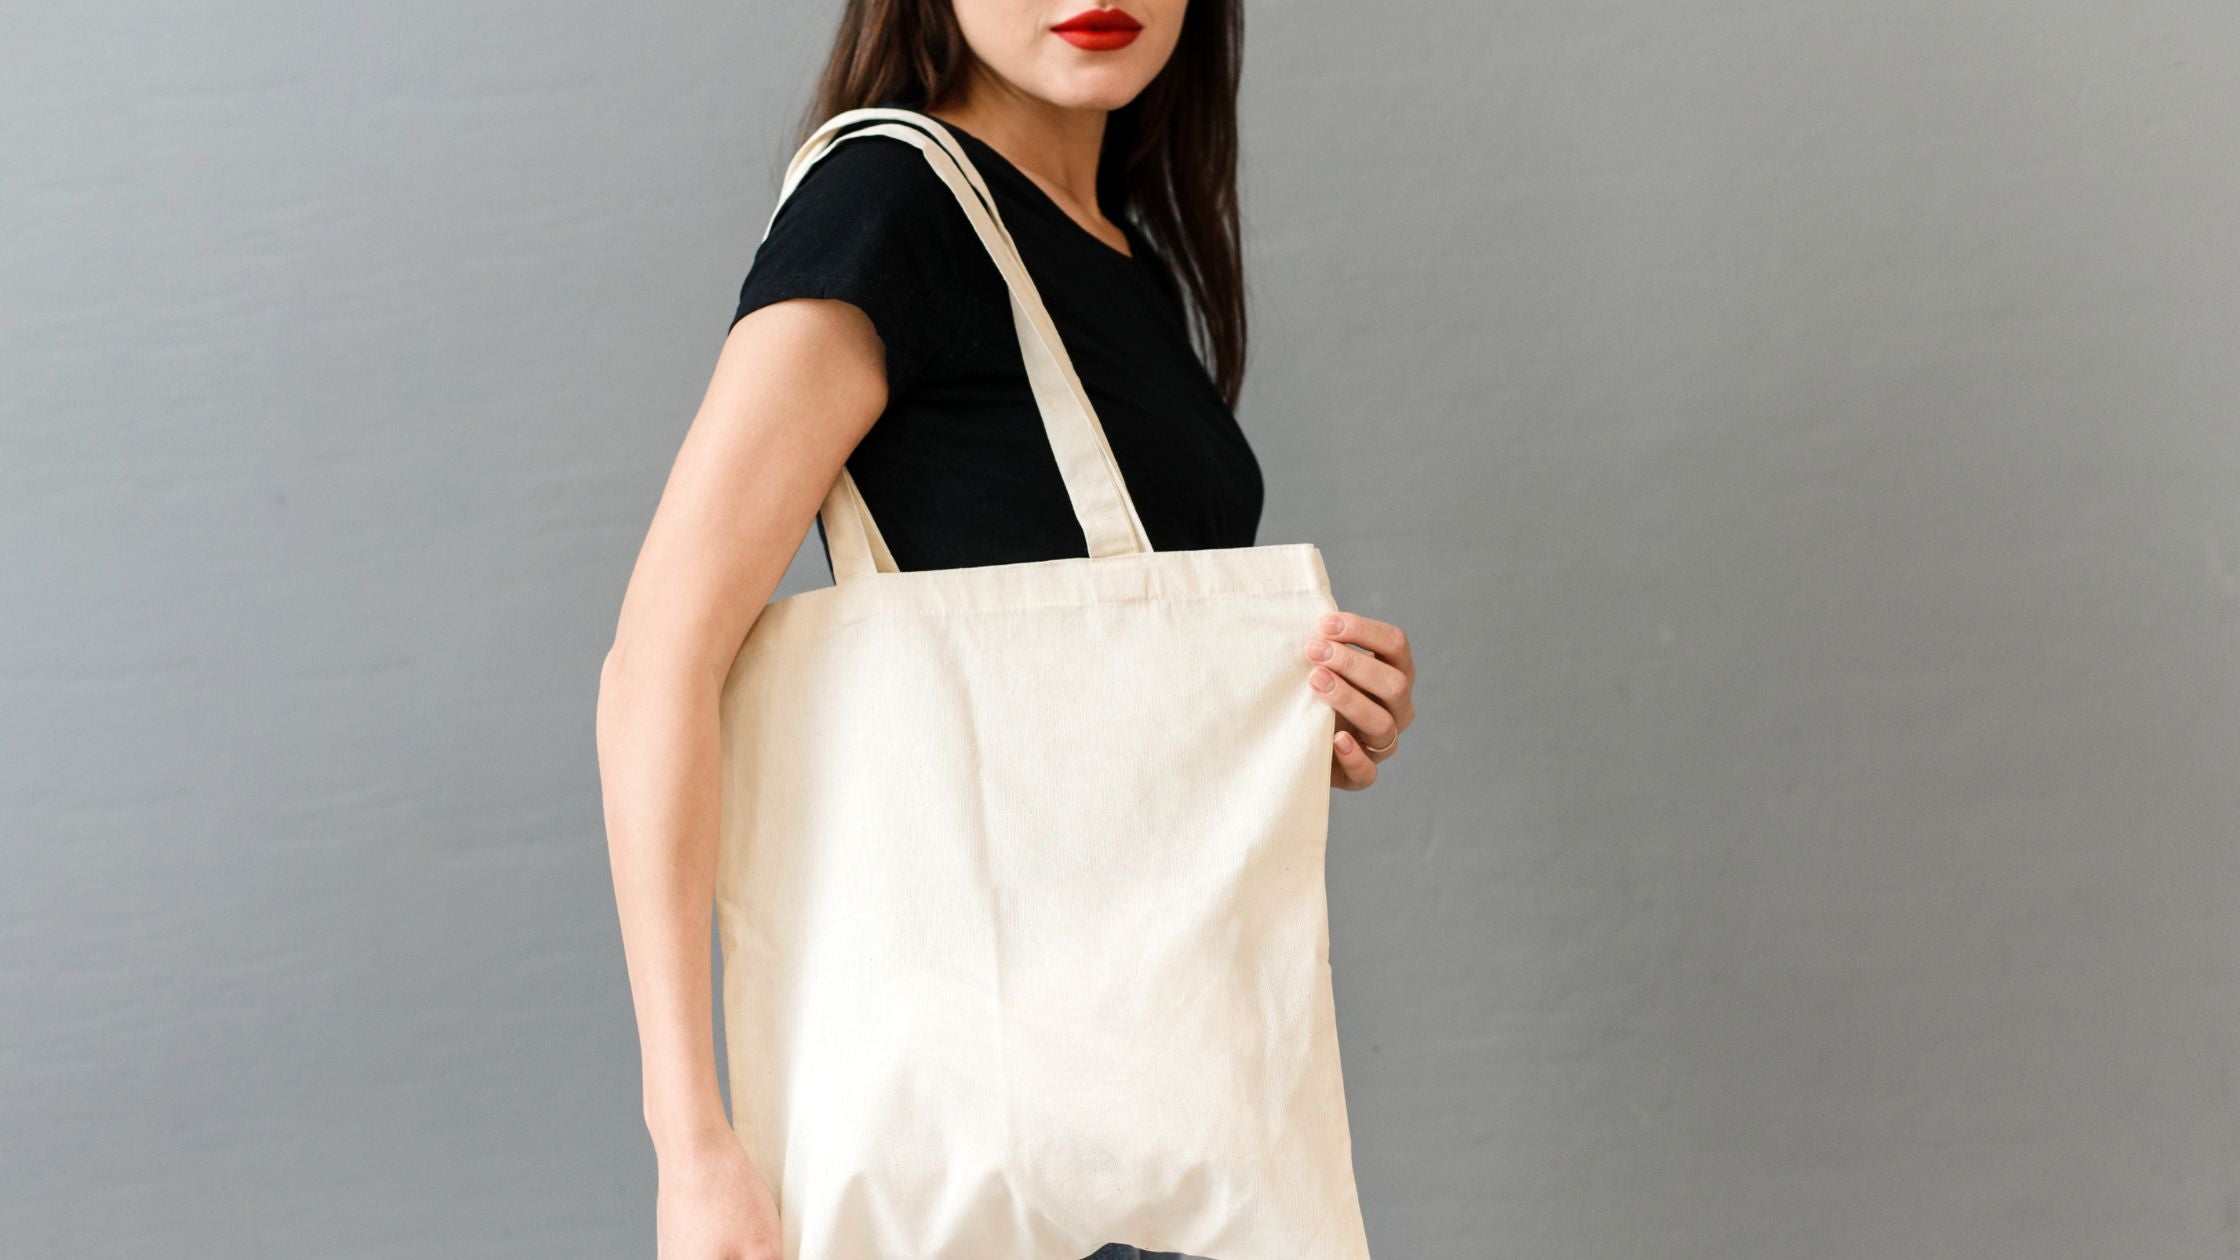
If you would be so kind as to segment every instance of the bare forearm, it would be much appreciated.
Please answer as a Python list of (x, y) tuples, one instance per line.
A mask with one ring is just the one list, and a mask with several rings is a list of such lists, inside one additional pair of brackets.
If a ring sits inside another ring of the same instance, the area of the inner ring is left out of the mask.
[(646, 1123), (657, 1150), (680, 1149), (715, 1139), (725, 1131), (713, 1046), (709, 933), (720, 804), (719, 692), (713, 681), (691, 670), (631, 656), (618, 646), (602, 669), (597, 718), (597, 742), (610, 861), (641, 1050)]

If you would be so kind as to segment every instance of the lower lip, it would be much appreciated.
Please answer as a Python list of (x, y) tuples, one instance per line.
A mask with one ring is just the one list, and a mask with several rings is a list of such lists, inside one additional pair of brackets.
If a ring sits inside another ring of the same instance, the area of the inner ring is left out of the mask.
[(1077, 47), (1087, 50), (1100, 51), (1114, 50), (1127, 46), (1140, 34), (1140, 29), (1083, 28), (1060, 30), (1053, 32)]

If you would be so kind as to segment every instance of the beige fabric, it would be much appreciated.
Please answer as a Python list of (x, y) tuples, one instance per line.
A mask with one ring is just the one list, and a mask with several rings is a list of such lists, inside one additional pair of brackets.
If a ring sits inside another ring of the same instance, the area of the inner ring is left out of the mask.
[(780, 200), (830, 147), (863, 134), (894, 135), (916, 145), (951, 188), (1011, 286), (1023, 360), (1092, 554), (1084, 558), (899, 573), (844, 470), (821, 509), (838, 582), (768, 604), (734, 663), (722, 697), (725, 808), (717, 877), (728, 1073), (736, 1132), (778, 1195), (788, 1260), (1077, 1260), (1109, 1241), (1224, 1260), (1366, 1260), (1333, 1013), (1324, 871), (1333, 711), (1308, 692), (1302, 646), (1333, 601), (1321, 553), (1311, 544), (1152, 552), (1093, 411), (984, 185), (949, 132), (925, 114), (879, 109), (836, 114), (793, 156)]

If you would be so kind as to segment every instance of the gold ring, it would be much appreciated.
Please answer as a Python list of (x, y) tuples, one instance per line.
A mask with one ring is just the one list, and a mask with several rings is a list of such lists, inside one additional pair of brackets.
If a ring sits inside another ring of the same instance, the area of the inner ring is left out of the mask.
[(1373, 755), (1379, 755), (1389, 752), (1397, 745), (1397, 730), (1394, 736), (1384, 745), (1380, 747), (1370, 747), (1363, 745), (1363, 751)]

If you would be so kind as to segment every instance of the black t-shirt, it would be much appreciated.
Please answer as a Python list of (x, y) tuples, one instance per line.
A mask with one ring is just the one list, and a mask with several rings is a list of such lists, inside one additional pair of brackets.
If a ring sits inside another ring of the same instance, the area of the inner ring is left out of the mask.
[[(953, 195), (914, 146), (890, 136), (845, 140), (815, 164), (780, 209), (743, 282), (733, 322), (764, 305), (793, 297), (835, 298), (862, 308), (883, 339), (888, 377), (887, 407), (846, 461), (900, 571), (952, 568), (1086, 556), (1087, 548), (1029, 389), (1004, 281)], [(1121, 219), (1132, 257), (1082, 227), (995, 148), (946, 123), (986, 182), (1088, 395), (1155, 551), (1253, 546), (1264, 498), (1257, 457), (1189, 340), (1179, 289), (1136, 226)]]

